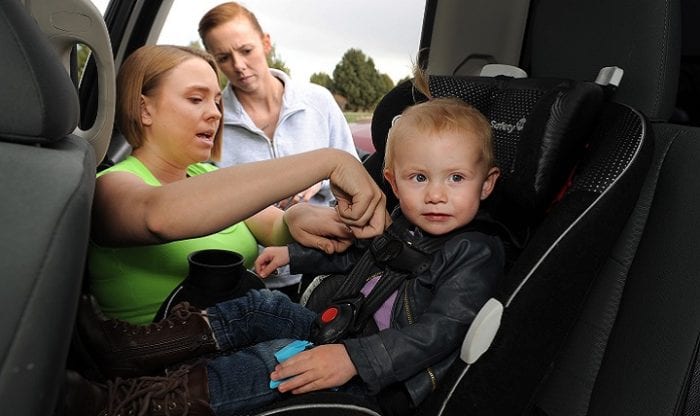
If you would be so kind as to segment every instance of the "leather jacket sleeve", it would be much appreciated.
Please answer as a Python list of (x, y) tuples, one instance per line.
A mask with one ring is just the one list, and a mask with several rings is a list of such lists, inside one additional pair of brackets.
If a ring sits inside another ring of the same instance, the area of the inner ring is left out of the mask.
[(290, 273), (295, 274), (310, 274), (314, 275), (325, 274), (346, 274), (350, 272), (353, 267), (365, 250), (369, 242), (365, 240), (357, 240), (346, 252), (329, 255), (320, 250), (303, 246), (297, 243), (288, 244), (289, 255), (290, 259)]
[(448, 358), (452, 360), (477, 312), (492, 295), (503, 271), (504, 255), (501, 241), (496, 237), (477, 232), (468, 232), (447, 241), (442, 250), (435, 255), (428, 271), (406, 282), (399, 295), (393, 310), (391, 327), (371, 336), (345, 340), (343, 341), (360, 377), (373, 395), (392, 383), (405, 381), (420, 376), (425, 378), (424, 387), (407, 386), (414, 401), (419, 402), (434, 386), (437, 381), (430, 368)]

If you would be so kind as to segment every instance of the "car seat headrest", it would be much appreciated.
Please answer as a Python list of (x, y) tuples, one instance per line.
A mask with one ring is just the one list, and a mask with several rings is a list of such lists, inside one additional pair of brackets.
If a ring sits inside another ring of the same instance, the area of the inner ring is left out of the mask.
[(595, 83), (556, 79), (529, 79), (471, 77), (463, 78), (436, 76), (430, 78), (431, 93), (435, 96), (456, 96), (476, 107), (490, 120), (493, 132), (495, 158), (502, 172), (497, 189), (489, 204), (498, 212), (504, 203), (508, 208), (508, 222), (521, 222), (542, 215), (565, 183), (581, 153), (588, 132), (604, 98), (604, 90)]
[[(479, 109), (491, 123), (494, 140), (494, 154), (501, 173), (498, 185), (483, 207), (517, 234), (527, 233), (525, 228), (542, 218), (548, 208), (565, 185), (585, 147), (587, 136), (606, 96), (605, 88), (595, 83), (557, 79), (537, 79), (527, 78), (430, 76), (429, 83), (433, 97), (457, 97)], [(399, 85), (381, 101), (373, 118), (373, 137), (377, 151), (384, 152), (386, 136), (392, 116), (408, 106), (427, 98), (415, 91), (409, 81)]]
[(24, 143), (42, 143), (54, 141), (74, 131), (78, 121), (79, 111), (77, 92), (57, 53), (50, 44), (47, 38), (22, 7), (22, 3), (17, 1), (0, 2), (0, 42), (3, 46), (3, 54), (5, 61), (13, 64), (0, 66), (0, 140)]

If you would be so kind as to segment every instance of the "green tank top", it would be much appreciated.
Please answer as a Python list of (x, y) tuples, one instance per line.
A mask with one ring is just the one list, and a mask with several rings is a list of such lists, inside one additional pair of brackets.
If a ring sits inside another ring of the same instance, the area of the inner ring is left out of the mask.
[[(246, 225), (240, 222), (212, 235), (162, 244), (128, 247), (102, 247), (91, 241), (88, 253), (88, 264), (90, 289), (97, 299), (104, 313), (109, 316), (125, 320), (134, 324), (145, 324), (150, 323), (164, 300), (177, 285), (186, 277), (188, 270), (187, 256), (190, 252), (208, 248), (218, 248), (236, 251), (243, 255), (247, 267), (251, 267), (258, 253), (258, 248), (256, 240)], [(112, 172), (129, 172), (136, 175), (152, 186), (162, 186), (153, 174), (136, 158), (130, 155), (127, 159), (99, 173), (97, 177)], [(198, 163), (188, 167), (188, 173), (191, 177), (218, 169), (210, 164)]]

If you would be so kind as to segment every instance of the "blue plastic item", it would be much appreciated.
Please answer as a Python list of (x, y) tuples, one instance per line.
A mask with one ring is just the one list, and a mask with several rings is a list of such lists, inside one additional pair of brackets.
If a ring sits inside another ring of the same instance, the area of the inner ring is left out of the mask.
[[(276, 359), (278, 363), (281, 363), (295, 355), (313, 346), (313, 343), (305, 340), (295, 340), (282, 348), (274, 354)], [(281, 383), (289, 379), (288, 377), (287, 379), (277, 380), (271, 380), (269, 384), (270, 389), (274, 389), (278, 387)]]

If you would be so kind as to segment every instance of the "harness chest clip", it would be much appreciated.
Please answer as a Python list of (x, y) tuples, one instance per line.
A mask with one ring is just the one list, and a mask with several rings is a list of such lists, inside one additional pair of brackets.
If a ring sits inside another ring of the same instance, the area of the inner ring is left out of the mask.
[(310, 334), (310, 338), (313, 343), (317, 345), (333, 343), (345, 338), (356, 331), (355, 324), (358, 313), (365, 299), (363, 295), (361, 294), (351, 298), (339, 300), (327, 307), (325, 310), (318, 314), (311, 327)]

